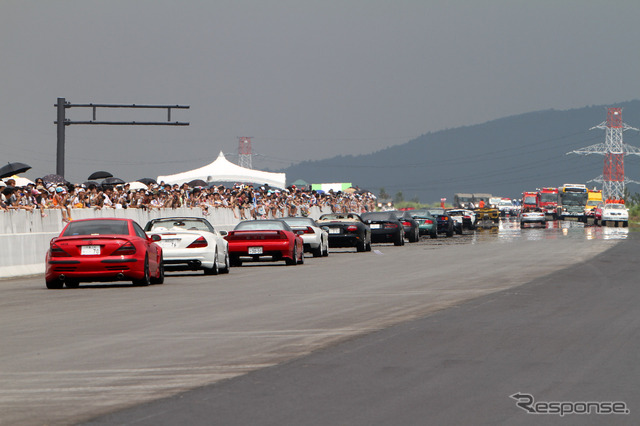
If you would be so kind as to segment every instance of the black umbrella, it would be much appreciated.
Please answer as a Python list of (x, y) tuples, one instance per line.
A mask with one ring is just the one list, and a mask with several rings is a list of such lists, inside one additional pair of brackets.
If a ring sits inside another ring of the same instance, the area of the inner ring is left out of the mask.
[(4, 166), (0, 168), (0, 179), (24, 172), (32, 168), (30, 166), (23, 163), (17, 162), (12, 163), (8, 163)]
[(89, 180), (101, 179), (110, 178), (114, 176), (110, 173), (105, 171), (97, 171), (93, 173), (88, 177), (88, 181)]
[(125, 181), (119, 178), (114, 177), (110, 177), (103, 180), (103, 185), (121, 185), (126, 183)]
[(99, 182), (90, 180), (85, 182), (84, 183), (85, 187), (88, 188), (92, 185), (94, 185), (99, 189), (101, 188), (101, 184)]
[(67, 184), (68, 182), (65, 178), (59, 175), (55, 174), (50, 174), (43, 177), (42, 178), (43, 182), (47, 183), (62, 184)]
[(193, 188), (196, 187), (208, 187), (208, 185), (204, 180), (200, 179), (196, 179), (189, 182), (188, 183), (189, 186)]
[(157, 184), (157, 182), (155, 179), (149, 178), (140, 178), (142, 179), (138, 179), (137, 181), (142, 183), (146, 185)]

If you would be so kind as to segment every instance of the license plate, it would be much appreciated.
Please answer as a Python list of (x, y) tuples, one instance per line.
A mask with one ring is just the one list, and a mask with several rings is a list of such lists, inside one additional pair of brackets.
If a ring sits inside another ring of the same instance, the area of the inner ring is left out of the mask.
[(98, 245), (89, 245), (87, 246), (81, 246), (81, 255), (99, 255), (100, 253), (100, 246)]
[(329, 228), (329, 234), (339, 234), (341, 233), (341, 229), (339, 228)]
[(173, 248), (177, 247), (178, 243), (178, 240), (162, 240), (157, 243), (158, 244), (163, 248)]
[(371, 224), (370, 227), (372, 229), (380, 229), (381, 227), (381, 225), (379, 224)]
[(248, 254), (252, 255), (256, 255), (264, 253), (263, 252), (263, 247), (249, 247), (248, 250)]

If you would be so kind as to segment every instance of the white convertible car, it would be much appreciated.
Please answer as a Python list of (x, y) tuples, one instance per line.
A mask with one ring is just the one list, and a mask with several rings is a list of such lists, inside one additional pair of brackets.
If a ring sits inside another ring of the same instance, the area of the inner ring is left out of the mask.
[(294, 232), (302, 231), (301, 235), (305, 252), (311, 252), (314, 257), (328, 256), (328, 232), (326, 229), (320, 228), (316, 222), (311, 218), (305, 217), (287, 217), (280, 219), (288, 224)]
[(153, 219), (146, 224), (145, 229), (148, 235), (159, 235), (162, 239), (156, 243), (163, 248), (164, 265), (166, 270), (203, 270), (206, 275), (216, 275), (220, 273), (228, 273), (230, 265), (228, 247), (228, 243), (224, 238), (226, 231), (217, 231), (205, 218), (191, 217), (172, 217), (166, 218)]

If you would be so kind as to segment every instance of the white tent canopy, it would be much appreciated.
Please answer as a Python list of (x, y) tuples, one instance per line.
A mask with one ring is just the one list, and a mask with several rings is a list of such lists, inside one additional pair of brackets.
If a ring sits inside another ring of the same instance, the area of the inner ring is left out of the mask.
[(248, 182), (262, 185), (267, 184), (272, 187), (281, 188), (285, 188), (286, 177), (285, 173), (274, 173), (245, 168), (232, 163), (225, 158), (224, 154), (221, 152), (214, 162), (200, 168), (185, 172), (164, 176), (158, 176), (157, 181), (159, 183), (163, 181), (170, 184), (178, 184), (187, 183), (196, 179), (200, 179), (208, 183), (215, 182)]

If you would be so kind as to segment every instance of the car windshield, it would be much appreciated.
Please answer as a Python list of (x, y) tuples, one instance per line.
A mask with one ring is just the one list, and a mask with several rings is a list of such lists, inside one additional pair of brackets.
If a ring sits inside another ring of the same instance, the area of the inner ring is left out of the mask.
[(290, 230), (289, 226), (284, 222), (279, 220), (273, 221), (258, 220), (256, 221), (247, 221), (241, 222), (237, 224), (234, 230), (240, 231), (249, 230)]
[(618, 210), (623, 210), (627, 208), (622, 204), (607, 204), (604, 208)]
[(564, 205), (578, 206), (586, 204), (587, 194), (583, 192), (582, 193), (570, 192), (566, 192), (561, 195), (562, 203)]
[(280, 219), (285, 222), (291, 227), (299, 227), (316, 226), (315, 222), (310, 218), (306, 218), (302, 217), (298, 218), (288, 217), (290, 218), (286, 218)]
[(443, 209), (433, 209), (428, 211), (430, 215), (444, 215), (445, 213)]
[(540, 193), (540, 201), (543, 202), (547, 203), (550, 202), (557, 202), (558, 195), (556, 194), (558, 193)]
[(392, 214), (397, 218), (401, 218), (405, 216), (408, 212), (407, 211), (403, 211), (396, 210), (392, 211), (390, 211), (388, 212)]
[(168, 218), (149, 222), (145, 228), (145, 231), (158, 232), (172, 230), (170, 231), (189, 230), (214, 232), (213, 228), (206, 220), (202, 219), (202, 220), (194, 218)]
[(532, 195), (530, 196), (525, 196), (523, 200), (523, 203), (528, 204), (536, 204), (536, 197)]
[(347, 213), (335, 213), (331, 214), (325, 214), (321, 216), (320, 216), (319, 220), (346, 220), (344, 219), (351, 220), (359, 220), (359, 216), (357, 214)]
[(427, 216), (431, 216), (431, 215), (428, 210), (414, 210), (409, 213), (411, 213), (411, 217), (415, 218), (416, 217)]
[(500, 206), (513, 206), (513, 203), (509, 200), (501, 200), (499, 203)]
[(395, 220), (397, 219), (394, 213), (392, 212), (372, 212), (368, 213), (363, 213), (362, 216), (362, 220), (365, 221), (380, 221)]
[(88, 221), (77, 221), (69, 223), (63, 235), (64, 236), (93, 235), (129, 235), (129, 231), (128, 222), (124, 220), (92, 220)]

